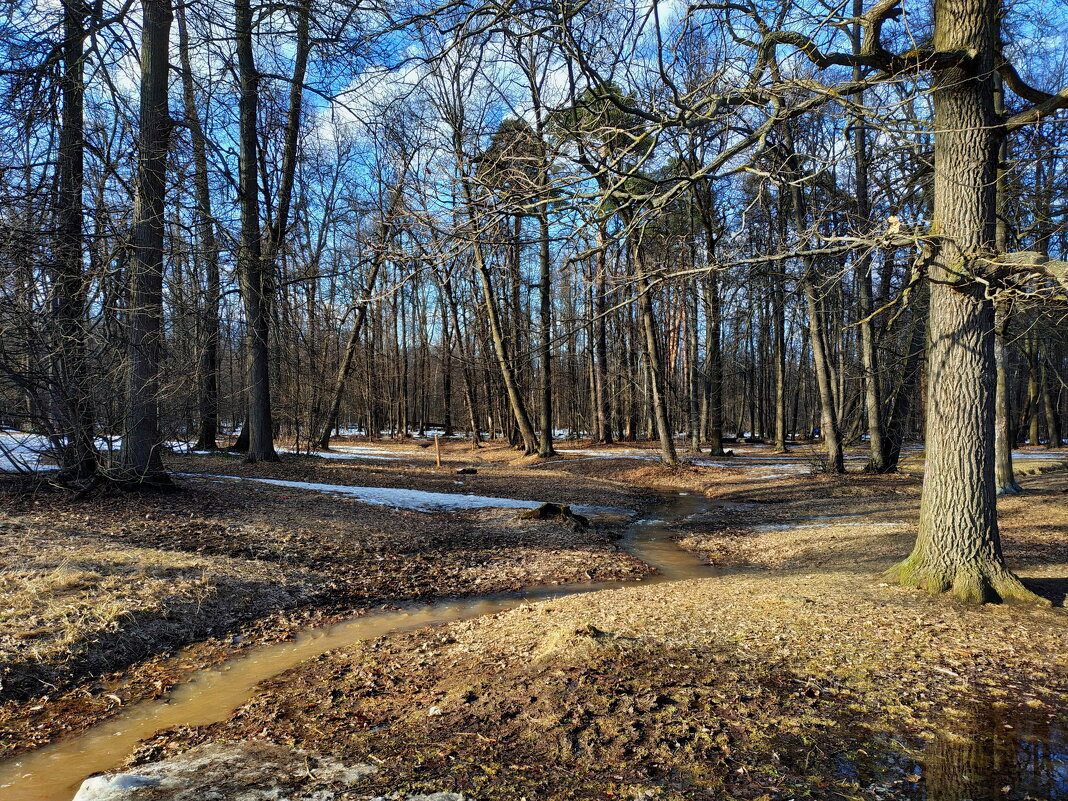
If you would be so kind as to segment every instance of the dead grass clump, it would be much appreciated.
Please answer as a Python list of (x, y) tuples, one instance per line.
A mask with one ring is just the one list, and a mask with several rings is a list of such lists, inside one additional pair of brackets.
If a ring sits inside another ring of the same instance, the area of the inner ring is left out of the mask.
[(265, 565), (249, 567), (226, 559), (212, 559), (175, 552), (143, 548), (113, 549), (98, 543), (77, 546), (22, 538), (22, 546), (8, 542), (0, 550), (5, 559), (0, 574), (0, 665), (0, 696), (14, 697), (71, 679), (90, 671), (98, 671), (182, 642), (266, 609), (293, 604), (303, 593), (300, 586), (290, 586), (275, 569)]

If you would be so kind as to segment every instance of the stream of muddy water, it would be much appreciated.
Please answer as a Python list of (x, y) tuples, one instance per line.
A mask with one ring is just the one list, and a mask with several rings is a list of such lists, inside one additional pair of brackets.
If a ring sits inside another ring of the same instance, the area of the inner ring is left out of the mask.
[[(256, 694), (260, 683), (328, 651), (395, 632), (458, 621), (505, 611), (529, 602), (644, 583), (675, 581), (712, 576), (723, 572), (675, 545), (673, 525), (707, 512), (714, 503), (698, 494), (674, 493), (648, 517), (628, 524), (622, 546), (657, 571), (640, 581), (595, 582), (535, 587), (514, 593), (463, 598), (369, 614), (330, 627), (306, 630), (289, 642), (255, 647), (218, 667), (198, 671), (163, 699), (138, 703), (82, 734), (0, 763), (0, 801), (70, 801), (82, 781), (90, 775), (117, 768), (141, 741), (164, 729), (180, 726), (202, 726), (224, 720)], [(985, 710), (970, 719), (966, 737), (941, 737), (923, 747), (903, 749), (893, 739), (877, 754), (840, 763), (840, 776), (856, 783), (869, 798), (935, 801), (986, 801), (994, 799), (1042, 799), (1046, 801), (1068, 801), (1068, 732), (1045, 715), (992, 717)]]
[[(306, 630), (290, 641), (257, 647), (217, 667), (200, 670), (162, 699), (137, 703), (122, 712), (79, 735), (0, 763), (0, 800), (5, 801), (69, 801), (85, 777), (118, 767), (140, 742), (159, 731), (179, 726), (202, 726), (221, 721), (255, 695), (257, 685), (305, 661), (332, 650), (394, 632), (459, 621), (508, 610), (529, 602), (635, 584), (634, 580), (539, 586), (513, 593), (463, 598), (369, 614), (329, 627)], [(705, 511), (711, 503), (701, 495), (677, 494), (652, 511), (653, 517), (628, 524), (622, 544), (627, 551), (658, 570), (641, 582), (672, 581), (713, 575), (717, 570), (674, 544), (668, 524)]]

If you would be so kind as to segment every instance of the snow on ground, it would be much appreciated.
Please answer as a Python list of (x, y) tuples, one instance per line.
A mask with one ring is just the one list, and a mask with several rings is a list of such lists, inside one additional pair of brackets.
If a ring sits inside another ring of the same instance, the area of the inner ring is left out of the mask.
[[(277, 448), (277, 452), (308, 456), (317, 456), (325, 459), (344, 460), (369, 460), (396, 461), (402, 458), (399, 452), (391, 451), (384, 449), (366, 446), (353, 446), (333, 445), (331, 450), (327, 451), (317, 450), (309, 451), (300, 451), (288, 448)], [(383, 455), (384, 450), (393, 455)]]
[[(397, 488), (365, 487), (264, 478), (203, 474), (182, 474), (187, 477), (220, 480), (250, 481), (301, 490), (312, 491), (352, 498), (363, 503), (427, 512), (487, 508), (503, 508), (526, 509), (539, 507), (541, 502), (535, 501), (465, 494), (441, 493)], [(575, 513), (588, 516), (607, 515), (634, 515), (635, 511), (618, 507), (572, 505), (572, 509)]]
[(565, 454), (570, 454), (592, 458), (610, 459), (615, 458), (626, 458), (656, 460), (660, 460), (660, 452), (656, 450), (638, 449), (621, 449), (613, 450), (591, 449), (570, 449), (558, 448), (556, 453)]
[[(0, 433), (0, 471), (28, 472), (53, 471), (59, 469), (55, 462), (52, 443), (46, 436), (9, 429), (2, 429)], [(116, 450), (121, 446), (121, 437), (98, 437), (95, 444), (98, 450), (104, 452)]]
[(0, 469), (20, 472), (57, 469), (54, 465), (41, 463), (50, 460), (51, 445), (46, 437), (10, 430), (0, 431)]
[(1068, 460), (1068, 451), (1062, 451), (1051, 450), (1043, 452), (1033, 451), (1028, 451), (1024, 452), (1018, 451), (1013, 451), (1013, 460), (1028, 461), (1047, 461)]
[(163, 443), (164, 447), (175, 453), (206, 455), (213, 453), (213, 451), (199, 450), (193, 450), (193, 442), (173, 441), (168, 441)]

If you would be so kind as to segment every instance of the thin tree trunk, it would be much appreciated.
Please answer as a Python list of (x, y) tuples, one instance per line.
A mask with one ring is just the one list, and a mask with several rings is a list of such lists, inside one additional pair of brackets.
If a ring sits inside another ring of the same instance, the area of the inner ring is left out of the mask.
[(1013, 441), (1010, 419), (1008, 369), (1008, 354), (1005, 342), (1009, 321), (1009, 313), (1002, 303), (995, 310), (995, 320), (994, 337), (996, 382), (995, 391), (995, 490), (997, 495), (1018, 493), (1022, 490), (1015, 478), (1012, 453)]
[(327, 415), (316, 444), (322, 449), (329, 449), (332, 432), (336, 426), (348, 378), (353, 365), (367, 315), (370, 299), (381, 264), (384, 259), (383, 251), (375, 256), (361, 300), (357, 306), (355, 319), (344, 349), (336, 377), (332, 387)]
[(553, 434), (552, 341), (552, 315), (550, 243), (550, 231), (547, 207), (541, 205), (537, 216), (539, 231), (539, 322), (540, 400), (540, 434), (538, 455), (543, 458), (556, 456), (553, 446)]
[(86, 480), (97, 472), (97, 459), (93, 430), (93, 410), (85, 341), (84, 318), (87, 301), (86, 277), (84, 273), (84, 211), (82, 198), (84, 187), (84, 26), (89, 10), (82, 0), (64, 0), (63, 72), (60, 80), (62, 107), (57, 159), (56, 244), (55, 316), (57, 340), (53, 346), (53, 375), (58, 403), (53, 405), (53, 412), (59, 419), (56, 434), (61, 443), (60, 460), (64, 478)]
[(206, 142), (196, 104), (190, 55), (185, 5), (179, 5), (176, 10), (181, 68), (185, 122), (190, 131), (193, 158), (197, 229), (202, 258), (206, 268), (207, 283), (202, 311), (202, 340), (198, 366), (198, 436), (194, 450), (213, 450), (217, 449), (219, 397), (218, 390), (219, 360), (218, 356), (220, 319), (219, 306), (221, 295), (219, 252), (216, 241), (207, 165)]
[(269, 279), (262, 252), (257, 165), (258, 141), (257, 118), (259, 75), (254, 62), (252, 16), (249, 0), (235, 0), (235, 37), (240, 87), (239, 112), (239, 196), (241, 208), (241, 238), (238, 256), (242, 293), (245, 307), (248, 347), (248, 437), (247, 460), (253, 462), (261, 460), (274, 461), (278, 458), (273, 445), (273, 422), (271, 404), (269, 353)]
[(608, 365), (607, 326), (607, 285), (606, 232), (604, 223), (598, 223), (597, 253), (595, 257), (594, 324), (595, 355), (593, 376), (596, 396), (597, 438), (601, 444), (611, 444), (613, 440), (611, 403), (607, 377)]
[(786, 337), (784, 276), (776, 274), (772, 276), (772, 287), (774, 342), (775, 399), (774, 450), (779, 453), (787, 453), (786, 386)]
[[(481, 284), (484, 306), (490, 331), (490, 336), (509, 402), (527, 455), (532, 455), (538, 452), (539, 447), (538, 440), (530, 420), (522, 394), (519, 388), (512, 362), (509, 356), (494, 294), (491, 275), (485, 262), (481, 241), (475, 241), (472, 246), (472, 254)], [(478, 226), (472, 190), (468, 181), (462, 182), (467, 215), (473, 237), (477, 236)], [(463, 172), (459, 162), (463, 148), (458, 140), (453, 143), (458, 169)]]
[(632, 242), (630, 246), (637, 281), (638, 305), (641, 331), (650, 381), (650, 396), (654, 421), (661, 448), (661, 460), (668, 465), (675, 465), (679, 463), (669, 419), (665, 394), (664, 378), (651, 295), (652, 288), (644, 264), (644, 257), (640, 243)]
[[(871, 316), (873, 312), (872, 283), (872, 262), (869, 249), (865, 248), (856, 255), (854, 269), (858, 291), (859, 331), (870, 454), (866, 470), (875, 473), (886, 473), (888, 469), (884, 439), (883, 409), (877, 356)], [(871, 227), (871, 216), (869, 194), (869, 163), (866, 127), (862, 116), (858, 113), (853, 125), (857, 215), (859, 224), (866, 229)], [(853, 0), (854, 25), (853, 34), (854, 53), (860, 53), (862, 32), (859, 20), (863, 14), (863, 0)], [(853, 95), (857, 108), (863, 108), (864, 92), (860, 91)], [(853, 71), (855, 81), (860, 82), (863, 72), (858, 65)]]

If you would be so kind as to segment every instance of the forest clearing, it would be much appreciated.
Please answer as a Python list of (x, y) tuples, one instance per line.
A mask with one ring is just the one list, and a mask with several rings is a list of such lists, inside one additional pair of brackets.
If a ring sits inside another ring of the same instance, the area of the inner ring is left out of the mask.
[[(55, 492), (5, 497), (5, 604), (0, 630), (6, 700), (0, 712), (0, 784), (10, 799), (68, 799), (88, 773), (121, 768), (130, 773), (194, 749), (224, 748), (185, 782), (195, 798), (226, 786), (237, 766), (286, 764), (299, 751), (375, 770), (319, 782), (304, 765), (246, 776), (244, 791), (282, 787), (296, 799), (327, 787), (340, 799), (450, 791), (475, 798), (986, 798), (1061, 798), (1066, 790), (1068, 659), (1062, 606), (1068, 591), (1068, 452), (1020, 451), (1027, 494), (1002, 498), (1000, 512), (1008, 559), (1019, 575), (1056, 605), (1050, 610), (952, 604), (878, 580), (914, 539), (922, 453), (912, 452), (896, 477), (812, 475), (803, 447), (786, 457), (744, 444), (725, 466), (662, 467), (639, 447), (566, 447), (554, 461), (529, 465), (509, 448), (446, 444), (438, 467), (432, 447), (359, 444), (353, 459), (294, 456), (254, 472), (238, 455), (170, 456), (183, 491), (159, 497), (122, 493), (98, 499), (87, 522), (83, 505)], [(426, 489), (455, 497), (560, 502), (582, 511), (591, 499), (604, 509), (585, 530), (550, 520), (517, 520), (517, 508), (404, 510), (305, 487)], [(359, 621), (409, 608), (415, 617), (304, 644), (229, 688), (181, 694), (181, 685), (204, 669), (242, 673), (242, 660), (350, 619)], [(165, 725), (123, 718), (172, 693)], [(655, 530), (662, 550), (641, 550), (642, 526)], [(425, 614), (441, 601), (453, 602), (436, 626)], [(284, 481), (286, 486), (241, 481), (242, 475)]]

